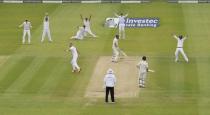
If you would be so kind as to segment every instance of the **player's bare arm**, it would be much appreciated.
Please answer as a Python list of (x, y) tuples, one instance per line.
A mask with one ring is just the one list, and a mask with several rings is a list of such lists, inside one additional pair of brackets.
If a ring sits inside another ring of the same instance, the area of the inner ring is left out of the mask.
[(77, 50), (78, 55), (80, 55), (80, 53), (78, 49)]
[(178, 37), (174, 34), (171, 35), (176, 39), (178, 39)]
[(83, 21), (83, 17), (81, 13), (80, 16)]
[(128, 12), (127, 14), (123, 17), (127, 17), (128, 16)]
[(23, 23), (18, 26), (19, 28), (23, 27)]
[(117, 17), (118, 17), (120, 16), (116, 13), (113, 14)]
[(188, 35), (187, 35), (183, 38), (184, 40), (188, 39)]
[(90, 21), (92, 16), (93, 15), (90, 15), (89, 20)]

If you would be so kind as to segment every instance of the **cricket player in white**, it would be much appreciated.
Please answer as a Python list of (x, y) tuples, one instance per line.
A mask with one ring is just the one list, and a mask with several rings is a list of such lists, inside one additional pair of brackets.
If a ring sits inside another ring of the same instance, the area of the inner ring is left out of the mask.
[(85, 27), (85, 36), (86, 36), (88, 32), (92, 37), (96, 38), (97, 36), (93, 33), (92, 32), (90, 27), (91, 23), (90, 25), (91, 16), (91, 14), (89, 18), (84, 18), (82, 17), (84, 16), (80, 15), (84, 25), (85, 25), (86, 29)]
[(119, 18), (119, 25), (118, 23), (119, 29), (119, 37), (123, 39), (125, 39), (125, 18), (129, 15), (127, 14), (123, 16), (123, 13), (122, 13), (119, 15), (118, 16), (115, 12), (115, 16)]
[(118, 36), (117, 34), (113, 40), (112, 49), (113, 51), (112, 62), (118, 62), (119, 55), (119, 53), (120, 55), (118, 42), (119, 38), (119, 34)]
[(72, 56), (71, 65), (72, 63), (72, 68), (73, 68), (72, 72), (80, 72), (81, 70), (81, 69), (77, 63), (78, 56), (78, 52), (76, 47), (72, 45), (74, 44), (72, 43), (70, 43), (69, 46), (69, 50), (66, 51), (71, 51)]
[(77, 31), (76, 35), (71, 37), (71, 39), (82, 40), (83, 39), (85, 34), (85, 30), (86, 26), (84, 24), (82, 27), (78, 27), (79, 30)]
[(47, 12), (44, 18), (43, 25), (43, 32), (41, 42), (43, 42), (46, 35), (47, 34), (49, 42), (52, 42), (50, 31), (49, 22), (49, 17)]
[(175, 53), (175, 62), (177, 62), (179, 57), (179, 53), (181, 53), (183, 56), (186, 62), (189, 62), (189, 60), (185, 53), (183, 49), (183, 45), (184, 41), (188, 38), (186, 37), (182, 38), (184, 37), (181, 35), (178, 37), (175, 35), (172, 36), (177, 40), (177, 47)]
[(22, 43), (25, 44), (25, 39), (27, 33), (28, 35), (28, 42), (30, 45), (31, 41), (31, 36), (30, 29), (32, 28), (31, 23), (27, 20), (25, 20), (20, 26), (19, 24), (19, 28), (23, 27), (23, 32)]
[(139, 69), (139, 87), (144, 88), (145, 86), (145, 82), (147, 74), (148, 70), (149, 72), (148, 65), (148, 64), (146, 60), (146, 56), (143, 56), (141, 61), (137, 64), (137, 68)]

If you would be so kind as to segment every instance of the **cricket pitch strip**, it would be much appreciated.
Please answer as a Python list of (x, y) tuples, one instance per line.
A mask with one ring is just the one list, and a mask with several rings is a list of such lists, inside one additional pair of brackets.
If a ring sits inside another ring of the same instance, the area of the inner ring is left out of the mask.
[(115, 97), (118, 98), (128, 98), (137, 97), (139, 92), (138, 83), (138, 70), (136, 67), (137, 64), (139, 60), (138, 57), (126, 57), (123, 59), (122, 59), (117, 63), (115, 63), (111, 62), (111, 56), (101, 56), (98, 60), (97, 62), (91, 78), (89, 82), (88, 86), (86, 90), (85, 97), (91, 98), (92, 97), (97, 97), (102, 98), (100, 97), (105, 97), (105, 90), (103, 87), (104, 83), (103, 80), (108, 68), (112, 68), (116, 77), (117, 81), (115, 88)]

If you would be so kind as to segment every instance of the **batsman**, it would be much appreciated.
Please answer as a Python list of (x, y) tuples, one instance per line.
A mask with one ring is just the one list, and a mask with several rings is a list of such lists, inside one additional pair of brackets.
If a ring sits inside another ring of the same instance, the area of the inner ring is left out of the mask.
[(145, 88), (145, 81), (147, 76), (147, 72), (156, 72), (154, 70), (150, 70), (148, 67), (148, 64), (146, 56), (144, 56), (143, 55), (142, 60), (141, 59), (137, 65), (138, 70), (139, 68), (139, 87), (141, 88)]
[(128, 56), (125, 54), (126, 53), (122, 51), (119, 47), (118, 40), (119, 42), (119, 35), (115, 35), (115, 38), (113, 39), (112, 50), (113, 50), (112, 61), (113, 62), (117, 63), (119, 59), (119, 56)]

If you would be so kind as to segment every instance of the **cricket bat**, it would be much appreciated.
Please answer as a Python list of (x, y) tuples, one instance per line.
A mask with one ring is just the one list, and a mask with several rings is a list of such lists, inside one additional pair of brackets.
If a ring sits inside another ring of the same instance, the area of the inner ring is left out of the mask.
[(154, 70), (150, 70), (149, 68), (148, 72), (156, 72)]
[(127, 57), (127, 55), (124, 51), (120, 49), (121, 50), (119, 50), (122, 55)]

